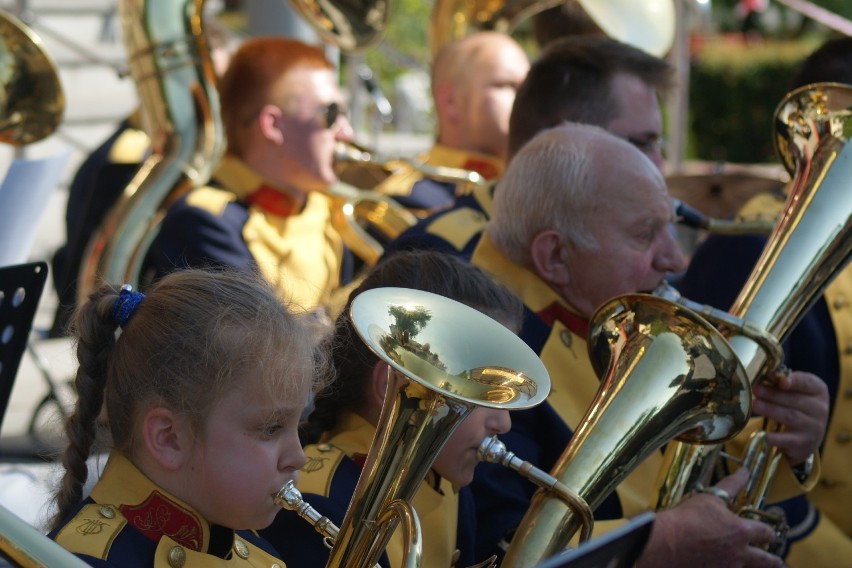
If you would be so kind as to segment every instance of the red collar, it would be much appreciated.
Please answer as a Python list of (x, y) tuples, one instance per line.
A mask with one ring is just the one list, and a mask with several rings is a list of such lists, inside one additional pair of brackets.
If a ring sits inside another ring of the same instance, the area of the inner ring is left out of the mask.
[(588, 334), (589, 322), (588, 320), (572, 312), (557, 302), (553, 302), (552, 304), (537, 313), (540, 318), (551, 327), (555, 321), (560, 321), (568, 330), (586, 340)]
[(264, 211), (280, 217), (287, 217), (293, 214), (296, 208), (293, 198), (277, 189), (266, 185), (261, 185), (258, 189), (246, 196), (245, 201), (248, 205), (253, 205)]
[(150, 540), (157, 543), (164, 534), (183, 546), (195, 551), (202, 551), (203, 532), (201, 522), (195, 514), (174, 502), (158, 491), (153, 491), (144, 502), (136, 506), (122, 505), (119, 508), (129, 523)]
[(461, 166), (462, 169), (475, 171), (486, 179), (489, 180), (496, 178), (499, 174), (498, 169), (495, 165), (485, 160), (470, 158)]

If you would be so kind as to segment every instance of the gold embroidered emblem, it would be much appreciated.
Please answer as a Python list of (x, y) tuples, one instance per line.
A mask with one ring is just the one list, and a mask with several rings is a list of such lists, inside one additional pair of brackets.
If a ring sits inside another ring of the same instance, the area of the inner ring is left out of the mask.
[(83, 535), (94, 535), (103, 532), (105, 526), (109, 526), (109, 524), (99, 519), (83, 519), (83, 522), (76, 527), (76, 532), (77, 532)]
[(307, 460), (305, 466), (301, 469), (307, 473), (317, 472), (325, 467), (325, 462), (328, 461), (328, 458), (320, 457), (309, 457)]

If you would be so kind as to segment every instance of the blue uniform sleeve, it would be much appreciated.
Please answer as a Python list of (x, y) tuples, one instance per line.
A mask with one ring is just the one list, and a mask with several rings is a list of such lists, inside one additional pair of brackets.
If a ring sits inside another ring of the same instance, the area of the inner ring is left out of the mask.
[(157, 272), (159, 276), (179, 268), (222, 266), (232, 267), (247, 272), (255, 262), (242, 237), (242, 229), (247, 219), (247, 210), (239, 203), (228, 203), (222, 215), (218, 216), (200, 208), (189, 205), (182, 199), (171, 206), (162, 223), (154, 244), (155, 250)]

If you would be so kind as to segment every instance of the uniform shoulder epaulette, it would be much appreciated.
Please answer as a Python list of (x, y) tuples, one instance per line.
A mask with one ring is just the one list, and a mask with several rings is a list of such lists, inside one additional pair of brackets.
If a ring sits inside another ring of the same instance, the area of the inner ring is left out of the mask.
[(56, 542), (66, 549), (76, 554), (83, 554), (102, 559), (106, 559), (111, 546), (117, 536), (127, 524), (127, 520), (116, 508), (109, 505), (87, 504), (57, 533)]
[(209, 186), (202, 186), (191, 191), (186, 197), (186, 203), (191, 206), (204, 210), (217, 217), (222, 216), (227, 205), (236, 200), (236, 196), (232, 192)]
[(326, 443), (307, 445), (304, 450), (306, 458), (305, 466), (300, 471), (298, 482), (299, 490), (304, 493), (311, 493), (321, 495), (328, 495), (330, 491), (330, 485), (335, 473), (345, 454), (340, 448)]
[(127, 128), (117, 138), (110, 149), (108, 159), (110, 163), (119, 164), (130, 164), (139, 163), (143, 161), (147, 154), (150, 146), (150, 139), (144, 131), (134, 128)]
[(473, 237), (484, 229), (487, 219), (483, 213), (471, 208), (464, 207), (450, 211), (440, 216), (428, 225), (425, 232), (441, 237), (452, 245), (458, 250), (462, 250)]

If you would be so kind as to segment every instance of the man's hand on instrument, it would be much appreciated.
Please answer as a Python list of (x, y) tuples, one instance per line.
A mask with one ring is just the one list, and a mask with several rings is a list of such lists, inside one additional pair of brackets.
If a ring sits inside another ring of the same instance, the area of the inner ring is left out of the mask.
[(779, 568), (784, 565), (781, 558), (761, 548), (775, 539), (774, 531), (768, 524), (739, 517), (729, 509), (730, 496), (736, 495), (748, 480), (748, 470), (742, 469), (736, 473), (722, 479), (713, 487), (691, 496), (672, 509), (657, 513), (651, 538), (637, 565), (639, 568), (660, 566), (743, 567)]
[(767, 433), (767, 441), (778, 448), (784, 455), (791, 466), (799, 465), (818, 449), (824, 438), (829, 412), (829, 399), (828, 390), (824, 382), (814, 374), (800, 371), (786, 372), (781, 371), (769, 376), (769, 381), (761, 381), (754, 385), (753, 392), (754, 396), (753, 409), (756, 414), (773, 420), (784, 426), (780, 431)]

